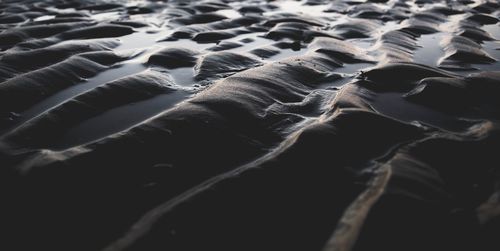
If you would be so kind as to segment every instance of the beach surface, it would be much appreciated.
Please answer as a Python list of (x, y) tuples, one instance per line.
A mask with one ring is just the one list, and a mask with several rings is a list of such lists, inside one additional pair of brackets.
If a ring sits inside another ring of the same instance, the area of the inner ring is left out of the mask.
[(83, 251), (229, 250), (388, 251), (499, 250), (500, 212), (500, 2), (493, 0), (432, 1), (428, 0), (241, 0), (168, 1), (2, 0), (0, 10), (0, 251), (62, 250)]

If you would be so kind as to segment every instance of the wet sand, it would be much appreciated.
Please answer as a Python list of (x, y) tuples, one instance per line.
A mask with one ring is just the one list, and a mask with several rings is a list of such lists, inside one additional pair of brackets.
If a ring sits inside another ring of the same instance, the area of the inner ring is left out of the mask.
[(500, 69), (500, 2), (484, 0), (459, 1), (385, 0), (167, 1), (8, 0), (0, 2), (0, 195), (2, 199), (0, 249), (21, 251), (40, 250), (308, 250), (499, 250), (498, 235), (500, 228)]

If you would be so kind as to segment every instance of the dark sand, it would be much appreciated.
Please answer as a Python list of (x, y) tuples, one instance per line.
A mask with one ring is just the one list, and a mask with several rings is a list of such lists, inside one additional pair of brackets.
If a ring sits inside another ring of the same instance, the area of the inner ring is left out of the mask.
[(322, 250), (326, 251), (419, 250), (459, 250), (500, 251), (500, 2), (493, 0), (432, 1), (428, 0), (318, 0), (168, 1), (2, 0), (0, 8), (0, 251), (62, 250), (144, 251), (163, 250)]

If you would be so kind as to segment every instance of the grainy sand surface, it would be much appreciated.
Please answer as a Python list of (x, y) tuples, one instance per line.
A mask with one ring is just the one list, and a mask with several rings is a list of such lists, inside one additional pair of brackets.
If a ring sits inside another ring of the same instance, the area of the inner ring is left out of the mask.
[(428, 251), (461, 250), (498, 251), (500, 226), (500, 1), (490, 0), (433, 1), (429, 0), (314, 0), (170, 1), (2, 0), (0, 10), (0, 250), (13, 251), (51, 250), (57, 251), (256, 250), (352, 251), (393, 250)]

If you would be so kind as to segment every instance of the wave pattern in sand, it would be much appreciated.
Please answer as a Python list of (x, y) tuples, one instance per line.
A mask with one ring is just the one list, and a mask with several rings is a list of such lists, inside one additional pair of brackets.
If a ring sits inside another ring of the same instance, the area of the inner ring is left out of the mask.
[(414, 0), (190, 1), (147, 1), (7, 0), (0, 2), (0, 119), (1, 249), (25, 251), (34, 250), (326, 250), (498, 250), (497, 236), (500, 229), (500, 175), (498, 150), (500, 146), (500, 3), (494, 0), (446, 1)]

